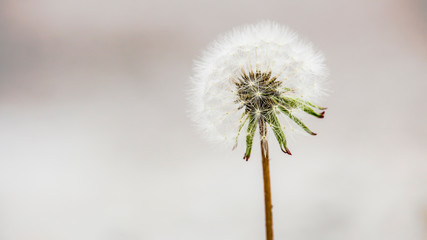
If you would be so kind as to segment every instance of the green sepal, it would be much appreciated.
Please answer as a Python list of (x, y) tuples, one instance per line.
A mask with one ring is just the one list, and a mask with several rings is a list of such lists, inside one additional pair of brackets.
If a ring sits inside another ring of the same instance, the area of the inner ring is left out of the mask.
[(291, 114), (289, 110), (288, 110), (284, 107), (281, 105), (278, 106), (278, 107), (281, 111), (282, 112), (286, 115), (297, 124), (301, 127), (308, 133), (312, 135), (317, 135), (317, 134), (313, 132), (299, 119)]
[(273, 112), (269, 112), (271, 113), (268, 113), (265, 119), (266, 119), (266, 121), (270, 126), (274, 133), (276, 138), (279, 143), (281, 150), (285, 153), (292, 155), (290, 151), (287, 147), (287, 145), (286, 138), (279, 121), (275, 113)]
[(237, 147), (238, 143), (238, 139), (240, 135), (241, 131), (241, 130), (246, 123), (249, 118), (249, 115), (245, 112), (244, 111), (241, 117), (240, 122), (241, 122), (239, 127), (238, 129), (238, 133), (236, 137), (235, 145), (233, 146), (233, 150)]
[(303, 110), (305, 112), (318, 118), (324, 118), (325, 111), (324, 111), (320, 113), (315, 112), (310, 106), (323, 110), (326, 109), (315, 105), (307, 101), (302, 100), (297, 98), (285, 97), (281, 97), (279, 100), (280, 102), (285, 108), (292, 109), (298, 108)]
[(310, 106), (316, 108), (320, 110), (324, 110), (328, 109), (326, 107), (322, 107), (315, 105), (308, 101), (303, 100), (299, 98), (294, 99), (300, 102)]
[(255, 114), (250, 113), (248, 118), (249, 120), (247, 131), (246, 142), (246, 151), (243, 158), (243, 160), (244, 158), (247, 162), (250, 157), (251, 152), (255, 133), (257, 127), (258, 119)]

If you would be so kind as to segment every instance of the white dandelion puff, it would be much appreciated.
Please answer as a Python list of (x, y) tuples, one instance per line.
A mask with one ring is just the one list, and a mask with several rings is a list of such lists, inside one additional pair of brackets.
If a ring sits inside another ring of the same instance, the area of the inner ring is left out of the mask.
[(192, 116), (195, 121), (210, 139), (227, 144), (235, 148), (239, 138), (246, 134), (246, 150), (244, 158), (249, 160), (255, 130), (263, 122), (271, 128), (282, 149), (285, 153), (291, 154), (287, 145), (286, 138), (295, 128), (299, 128), (312, 135), (316, 135), (302, 122), (300, 113), (307, 113), (319, 118), (323, 118), (325, 108), (320, 107), (313, 104), (324, 92), (322, 85), (327, 73), (323, 55), (313, 49), (311, 44), (301, 40), (296, 33), (287, 28), (270, 21), (266, 21), (253, 25), (243, 26), (221, 36), (208, 47), (199, 60), (195, 62), (194, 73), (192, 77), (193, 87), (191, 95)]
[(310, 44), (299, 39), (297, 35), (289, 29), (269, 21), (237, 28), (214, 41), (195, 64), (191, 100), (193, 107), (192, 115), (195, 121), (206, 134), (211, 139), (226, 143), (235, 148), (242, 133), (246, 128), (246, 148), (244, 159), (249, 159), (256, 130), (259, 127), (263, 172), (266, 227), (266, 240), (273, 240), (273, 225), (267, 130), (269, 125), (283, 152), (291, 154), (287, 144), (286, 137), (297, 127), (312, 135), (317, 135), (302, 122), (301, 117), (308, 114), (322, 119), (326, 109), (313, 104), (323, 92), (322, 84), (327, 72), (322, 55), (314, 50)]

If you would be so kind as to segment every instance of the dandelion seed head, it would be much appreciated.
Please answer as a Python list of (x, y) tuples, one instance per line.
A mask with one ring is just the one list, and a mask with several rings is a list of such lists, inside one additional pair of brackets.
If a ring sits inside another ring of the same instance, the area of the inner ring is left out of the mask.
[[(323, 117), (323, 113), (310, 113), (309, 109), (315, 107), (324, 109), (311, 104), (311, 101), (317, 101), (320, 96), (324, 95), (323, 83), (327, 73), (323, 55), (313, 49), (311, 44), (300, 39), (297, 34), (288, 28), (270, 21), (265, 21), (254, 25), (248, 25), (237, 28), (221, 36), (215, 41), (211, 43), (207, 49), (195, 63), (192, 79), (193, 85), (191, 96), (192, 109), (191, 114), (194, 120), (210, 139), (233, 146), (241, 131), (245, 133), (250, 130), (252, 121), (257, 117), (263, 117), (272, 129), (276, 128), (280, 131), (284, 131), (286, 136), (293, 131), (295, 125), (303, 126), (286, 113), (292, 114), (296, 111), (304, 111), (318, 117)], [(304, 129), (307, 133), (312, 131)]]

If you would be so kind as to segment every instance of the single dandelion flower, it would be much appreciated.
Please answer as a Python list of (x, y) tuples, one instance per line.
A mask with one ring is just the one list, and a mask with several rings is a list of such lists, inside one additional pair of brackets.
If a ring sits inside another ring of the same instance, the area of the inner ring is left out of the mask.
[(259, 129), (263, 167), (267, 239), (273, 239), (270, 184), (267, 133), (267, 126), (271, 129), (283, 152), (291, 155), (286, 139), (290, 133), (299, 128), (311, 135), (317, 135), (305, 125), (301, 119), (305, 115), (311, 115), (318, 118), (324, 118), (325, 108), (314, 104), (323, 93), (322, 84), (327, 74), (323, 55), (313, 49), (311, 44), (301, 40), (293, 31), (274, 22), (266, 21), (253, 25), (243, 26), (221, 36), (209, 46), (202, 56), (195, 64), (193, 78), (193, 87), (191, 95), (192, 115), (195, 121), (210, 139), (227, 144), (235, 150), (243, 131), (245, 132), (246, 148), (243, 158), (247, 161), (250, 157), (254, 138), (257, 128)]

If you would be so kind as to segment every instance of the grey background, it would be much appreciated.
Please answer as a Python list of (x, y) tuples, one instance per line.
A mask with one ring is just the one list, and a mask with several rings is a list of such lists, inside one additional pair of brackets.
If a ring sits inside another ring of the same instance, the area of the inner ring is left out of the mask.
[(287, 25), (309, 40), (326, 55), (330, 73), (330, 95), (323, 104), (329, 107), (325, 120), (308, 122), (319, 135), (315, 137), (298, 137), (290, 143), (293, 157), (286, 156), (271, 142), (271, 166), (275, 233), (276, 239), (416, 240), (427, 239), (427, 106), (427, 85), (426, 2), (421, 0), (345, 1), (194, 1), (156, 1), (46, 0), (20, 1), (2, 0), (0, 4), (0, 239), (11, 240), (20, 239), (121, 239), (177, 240), (184, 239), (264, 239), (263, 189), (258, 144), (249, 162), (242, 161), (243, 149), (225, 151), (203, 140), (188, 116), (187, 94), (193, 61), (204, 47), (218, 35), (238, 25), (269, 19)]

